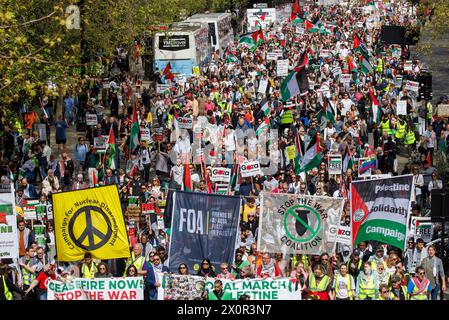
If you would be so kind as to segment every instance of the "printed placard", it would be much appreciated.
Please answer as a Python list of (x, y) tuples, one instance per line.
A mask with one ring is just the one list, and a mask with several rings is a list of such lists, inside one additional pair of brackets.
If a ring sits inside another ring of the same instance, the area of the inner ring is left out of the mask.
[(410, 60), (408, 60), (404, 62), (404, 71), (410, 71), (414, 70), (412, 68), (412, 61)]
[(342, 170), (342, 159), (341, 155), (328, 155), (328, 170), (329, 174), (341, 174)]
[(407, 80), (406, 82), (405, 89), (410, 91), (417, 92), (419, 91), (419, 82), (418, 82)]
[(150, 128), (140, 128), (140, 139), (143, 141), (150, 141), (151, 139), (151, 135)]
[(98, 120), (97, 115), (93, 114), (86, 114), (86, 125), (91, 126), (96, 126), (98, 122)]
[(282, 50), (278, 50), (280, 49), (276, 50), (273, 50), (269, 52), (267, 52), (266, 57), (267, 60), (279, 60), (277, 59), (282, 58)]
[(169, 91), (171, 87), (171, 85), (169, 84), (156, 84), (156, 90), (157, 94), (163, 94), (167, 92), (169, 92)]
[(184, 129), (189, 130), (193, 128), (193, 118), (187, 117), (180, 117), (182, 118), (178, 118), (178, 125), (180, 129)]
[(258, 93), (266, 93), (266, 91), (268, 84), (268, 80), (262, 79), (261, 79), (259, 83)]
[(248, 161), (240, 165), (240, 169), (241, 175), (243, 178), (255, 176), (261, 174), (262, 174), (260, 165), (259, 161), (254, 161), (250, 162)]
[(296, 156), (296, 149), (295, 145), (291, 145), (293, 146), (289, 146), (285, 148), (287, 158), (290, 162), (290, 160), (294, 160)]
[(94, 137), (94, 148), (96, 148), (98, 150), (102, 150), (106, 149), (107, 138), (109, 137), (104, 136), (100, 136), (98, 137)]
[(228, 182), (229, 184), (231, 177), (231, 169), (229, 168), (220, 168), (216, 167), (218, 168), (212, 168), (211, 173), (211, 181), (216, 182)]
[(407, 101), (405, 100), (398, 100), (397, 103), (397, 115), (407, 115)]

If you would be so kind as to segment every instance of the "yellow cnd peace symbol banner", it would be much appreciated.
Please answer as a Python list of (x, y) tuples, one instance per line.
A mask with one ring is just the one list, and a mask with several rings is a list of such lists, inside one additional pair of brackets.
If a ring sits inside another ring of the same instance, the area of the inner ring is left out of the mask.
[(93, 258), (102, 260), (118, 258), (126, 258), (130, 256), (129, 243), (123, 213), (121, 207), (117, 186), (114, 185), (100, 187), (87, 189), (53, 194), (53, 207), (56, 245), (58, 260), (67, 262), (82, 260), (86, 252), (92, 253)]

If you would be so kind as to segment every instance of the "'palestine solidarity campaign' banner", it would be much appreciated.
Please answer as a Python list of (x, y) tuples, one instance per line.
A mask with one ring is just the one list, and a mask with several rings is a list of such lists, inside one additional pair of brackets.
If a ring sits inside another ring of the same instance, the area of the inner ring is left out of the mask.
[(407, 226), (411, 197), (414, 186), (412, 174), (390, 178), (359, 181), (353, 181), (351, 185), (351, 209), (352, 239), (354, 247), (360, 242), (368, 240), (373, 240), (392, 245), (402, 250), (405, 249)]
[[(295, 278), (279, 278), (275, 279), (267, 278), (265, 279), (244, 279), (236, 280), (220, 279), (223, 283), (223, 290), (230, 294), (230, 300), (238, 300), (242, 294), (249, 295), (250, 300), (301, 300), (301, 285), (297, 282)], [(158, 299), (173, 300), (193, 300), (200, 299), (206, 291), (210, 292), (214, 290), (214, 278), (206, 278), (197, 276), (175, 275), (168, 275), (164, 277), (161, 293)]]
[(169, 266), (170, 272), (178, 272), (178, 268), (179, 264), (184, 263), (188, 264), (189, 270), (198, 271), (202, 259), (209, 257), (213, 266), (218, 267), (220, 263), (225, 262), (232, 264), (234, 259), (234, 253), (240, 214), (241, 201), (239, 197), (228, 196), (188, 192), (180, 192), (176, 191), (173, 195), (173, 205), (171, 231), (171, 237), (169, 251)]
[(48, 300), (144, 300), (143, 285), (143, 277), (128, 277), (126, 278), (96, 278), (92, 279), (80, 278), (76, 278), (70, 281), (61, 282), (61, 281), (50, 280), (48, 283)]
[(262, 252), (290, 254), (320, 254), (324, 252), (333, 252), (335, 248), (337, 231), (340, 225), (340, 218), (344, 203), (344, 199), (340, 198), (312, 196), (303, 196), (291, 194), (282, 194), (262, 193), (262, 203), (257, 248)]

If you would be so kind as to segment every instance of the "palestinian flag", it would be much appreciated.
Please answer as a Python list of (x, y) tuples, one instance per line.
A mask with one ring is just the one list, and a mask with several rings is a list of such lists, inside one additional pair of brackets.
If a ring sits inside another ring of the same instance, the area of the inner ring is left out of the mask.
[(369, 50), (368, 49), (365, 44), (361, 43), (360, 44), (356, 50), (356, 52), (358, 52), (363, 55), (363, 57), (367, 60), (369, 60), (370, 56)]
[(372, 103), (373, 119), (374, 122), (379, 123), (381, 122), (381, 111), (380, 104), (376, 97), (375, 97), (373, 92), (371, 88), (369, 91), (370, 97)]
[(342, 160), (342, 165), (343, 175), (348, 169), (352, 169), (353, 167), (354, 162), (352, 157), (350, 149), (348, 144), (345, 141), (346, 145), (345, 154), (343, 155)]
[(287, 101), (299, 94), (300, 92), (299, 76), (297, 72), (294, 71), (287, 76), (282, 83), (281, 88), (282, 101)]
[(296, 14), (292, 13), (290, 19), (290, 20), (292, 23), (293, 24), (301, 24), (303, 23), (303, 19), (302, 19), (298, 16)]
[(270, 114), (271, 108), (270, 108), (268, 100), (264, 99), (263, 101), (262, 99), (261, 105), (261, 109), (264, 113), (265, 116), (268, 116)]
[(354, 63), (351, 57), (349, 56), (347, 56), (347, 60), (350, 73), (354, 72), (357, 73), (358, 73), (358, 71), (355, 64)]
[(231, 179), (230, 188), (233, 188), (235, 191), (239, 185), (240, 186), (242, 178), (241, 179), (240, 170), (240, 165), (238, 164), (234, 164), (234, 168), (233, 173)]
[(292, 14), (294, 14), (298, 15), (300, 12), (299, 0), (295, 0), (292, 6)]
[(299, 60), (299, 62), (298, 66), (294, 68), (295, 73), (296, 72), (300, 72), (304, 70), (307, 66), (309, 62), (308, 54), (309, 54), (307, 50), (305, 50), (302, 54)]
[(187, 162), (184, 166), (183, 179), (183, 190), (192, 192), (193, 190), (191, 177), (189, 165)]
[(317, 135), (313, 136), (308, 145), (305, 151), (304, 156), (300, 164), (300, 172), (306, 172), (311, 170), (316, 167), (321, 163), (322, 157), (321, 148), (320, 150), (319, 141)]
[(265, 129), (269, 127), (269, 118), (267, 117), (265, 117), (264, 121), (260, 124), (256, 131), (256, 136), (258, 137)]
[(373, 68), (368, 60), (363, 56), (361, 56), (360, 67), (363, 74), (373, 73)]
[(136, 149), (139, 144), (139, 137), (140, 129), (138, 120), (137, 115), (136, 109), (135, 108), (135, 104), (133, 104), (133, 123), (131, 128), (130, 139), (130, 150), (133, 151)]
[(111, 125), (108, 139), (109, 155), (108, 166), (111, 170), (115, 170), (116, 169), (115, 156), (116, 151), (115, 148), (115, 137), (113, 129), (113, 126)]
[(170, 62), (168, 62), (163, 72), (163, 76), (164, 75), (166, 80), (170, 80), (172, 81), (174, 80), (174, 76), (171, 72), (171, 66)]
[(296, 148), (296, 155), (294, 161), (295, 174), (297, 174), (297, 176), (300, 172), (300, 164), (303, 157), (304, 156), (303, 151), (303, 143), (300, 137), (299, 132), (300, 131), (296, 130), (295, 144)]
[(255, 42), (252, 36), (252, 33), (246, 33), (248, 34), (241, 35), (238, 40), (239, 44), (246, 44), (251, 47), (255, 45)]
[(357, 35), (354, 35), (353, 44), (353, 49), (357, 49), (360, 45), (361, 43)]
[(325, 96), (323, 96), (323, 114), (326, 118), (328, 122), (329, 121), (333, 124), (335, 125), (336, 122), (335, 117), (335, 113), (332, 107), (329, 102), (328, 98)]

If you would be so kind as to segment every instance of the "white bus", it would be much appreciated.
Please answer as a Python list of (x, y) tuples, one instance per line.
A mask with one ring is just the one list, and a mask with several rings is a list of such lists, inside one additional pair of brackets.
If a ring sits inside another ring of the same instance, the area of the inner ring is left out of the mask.
[[(247, 26), (248, 32), (255, 31), (258, 29), (258, 26), (260, 22), (261, 27), (264, 29), (272, 23), (276, 21), (276, 8), (262, 8), (258, 9), (247, 9)], [(263, 19), (261, 18), (264, 17)]]
[(184, 21), (188, 22), (190, 21), (194, 22), (198, 22), (207, 23), (209, 28), (209, 37), (213, 50), (215, 51), (219, 50), (219, 54), (221, 55), (223, 50), (226, 50), (226, 48), (230, 42), (233, 32), (231, 23), (232, 13), (202, 13), (200, 14), (195, 14)]
[(172, 74), (182, 74), (188, 77), (192, 76), (194, 67), (200, 67), (211, 59), (211, 47), (208, 35), (208, 26), (205, 24), (188, 22), (190, 23), (181, 23), (173, 24), (165, 33), (156, 33), (154, 40), (154, 67), (162, 71), (170, 61), (171, 69)]

